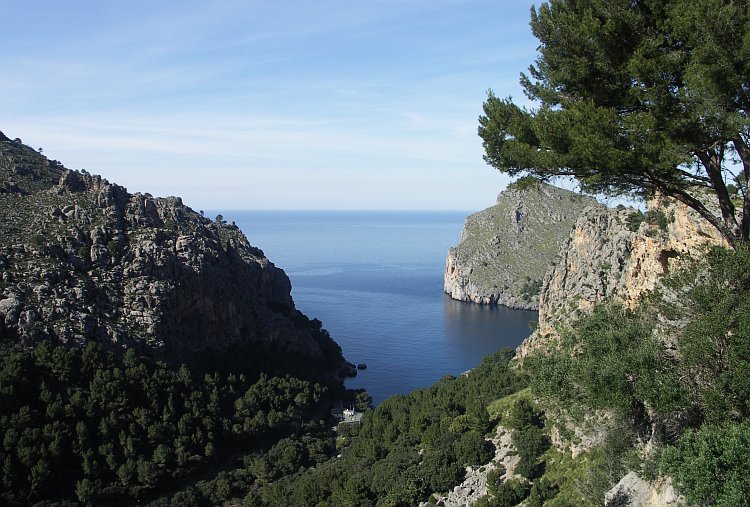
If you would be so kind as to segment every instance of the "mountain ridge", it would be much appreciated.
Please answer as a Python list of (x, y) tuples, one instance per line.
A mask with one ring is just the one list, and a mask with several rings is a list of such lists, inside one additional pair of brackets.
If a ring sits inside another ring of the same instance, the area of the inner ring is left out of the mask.
[(44, 337), (80, 346), (92, 338), (111, 349), (135, 348), (161, 359), (180, 362), (207, 349), (221, 349), (236, 344), (253, 342), (278, 352), (307, 357), (342, 371), (348, 369), (339, 348), (321, 328), (295, 308), (288, 277), (247, 240), (239, 228), (220, 219), (211, 220), (185, 206), (179, 197), (154, 198), (150, 194), (130, 193), (125, 188), (83, 171), (73, 171), (0, 133), (0, 210), (7, 218), (0, 228), (3, 245), (0, 249), (0, 336), (11, 336), (29, 343)]

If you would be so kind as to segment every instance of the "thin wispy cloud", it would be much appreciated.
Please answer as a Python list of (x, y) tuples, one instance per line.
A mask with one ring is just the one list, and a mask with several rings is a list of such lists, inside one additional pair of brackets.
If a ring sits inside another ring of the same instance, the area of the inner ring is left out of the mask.
[(488, 88), (500, 95), (520, 95), (517, 75), (527, 67), (537, 46), (528, 32), (528, 5), (486, 1), (268, 2), (77, 2), (73, 4), (50, 1), (11, 4), (0, 21), (6, 50), (0, 57), (5, 79), (0, 80), (0, 131), (44, 148), (46, 154), (74, 168), (83, 167), (139, 191), (182, 195), (193, 207), (302, 208), (385, 208), (474, 209), (489, 204), (507, 179), (485, 166), (475, 124)]

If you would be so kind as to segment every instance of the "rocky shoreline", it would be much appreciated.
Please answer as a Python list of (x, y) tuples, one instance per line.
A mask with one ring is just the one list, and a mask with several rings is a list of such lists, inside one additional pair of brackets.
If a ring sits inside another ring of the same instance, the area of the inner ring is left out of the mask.
[(538, 181), (533, 180), (514, 184), (498, 195), (496, 205), (467, 217), (459, 244), (449, 250), (444, 275), (444, 291), (454, 299), (481, 304), (501, 304), (514, 309), (537, 310), (542, 280), (547, 269), (581, 213), (588, 206), (599, 206), (594, 199)]

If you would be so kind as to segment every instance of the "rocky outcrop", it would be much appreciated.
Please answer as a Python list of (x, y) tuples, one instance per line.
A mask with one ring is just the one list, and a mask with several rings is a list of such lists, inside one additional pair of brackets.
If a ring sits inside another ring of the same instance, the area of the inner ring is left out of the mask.
[(539, 293), (545, 271), (560, 249), (560, 245), (568, 236), (582, 210), (588, 206), (598, 206), (593, 198), (587, 197), (540, 182), (527, 182), (523, 185), (512, 185), (498, 196), (496, 205), (467, 217), (459, 244), (449, 250), (444, 277), (444, 290), (454, 299), (485, 304), (502, 304), (511, 308), (538, 309)]
[(671, 479), (666, 478), (654, 483), (643, 480), (634, 472), (630, 472), (618, 482), (618, 484), (605, 494), (605, 507), (671, 507), (679, 505), (684, 505), (685, 499), (677, 495), (672, 485)]
[(498, 468), (505, 470), (503, 477), (505, 480), (519, 477), (513, 474), (520, 459), (512, 443), (512, 432), (498, 424), (492, 437), (488, 438), (495, 448), (495, 455), (491, 462), (485, 465), (474, 467), (466, 467), (464, 481), (445, 494), (433, 493), (434, 503), (426, 502), (419, 503), (419, 507), (428, 507), (432, 505), (443, 507), (463, 507), (473, 505), (481, 498), (488, 495), (487, 479), (490, 472)]
[(343, 365), (340, 349), (320, 327), (319, 322), (310, 320), (296, 310), (290, 294), (290, 283), (285, 273), (268, 260), (260, 249), (251, 246), (236, 225), (206, 218), (190, 209), (177, 197), (155, 198), (148, 194), (129, 194), (125, 188), (84, 172), (70, 171), (25, 146), (0, 137), (0, 181), (12, 181), (20, 191), (0, 193), (0, 335), (26, 341), (47, 337), (77, 345), (93, 339), (117, 350), (134, 347), (161, 358), (178, 361), (206, 349), (220, 349), (236, 344), (256, 343), (277, 352), (301, 355), (312, 360)]
[(648, 202), (648, 211), (645, 215), (636, 209), (621, 207), (613, 209), (594, 207), (586, 209), (577, 222), (568, 239), (564, 242), (554, 263), (544, 277), (540, 297), (538, 329), (519, 347), (519, 355), (524, 356), (554, 336), (558, 328), (571, 323), (601, 301), (617, 300), (626, 306), (634, 306), (644, 294), (658, 287), (663, 276), (676, 268), (686, 256), (698, 254), (711, 245), (726, 245), (725, 241), (715, 229), (690, 208), (671, 199), (656, 197)]

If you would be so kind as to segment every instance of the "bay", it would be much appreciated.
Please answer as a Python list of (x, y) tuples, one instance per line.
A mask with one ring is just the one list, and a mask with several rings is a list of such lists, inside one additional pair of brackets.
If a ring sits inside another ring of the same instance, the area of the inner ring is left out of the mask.
[(222, 210), (223, 217), (238, 224), (252, 245), (261, 248), (269, 259), (286, 272), (292, 283), (292, 294), (297, 308), (312, 318), (318, 318), (341, 346), (345, 357), (351, 362), (368, 364), (357, 377), (347, 380), (347, 387), (367, 389), (376, 404), (390, 396), (429, 386), (444, 375), (457, 375), (478, 365), (482, 357), (505, 347), (516, 347), (530, 333), (529, 321), (537, 319), (537, 313), (455, 301), (443, 293), (443, 272), (448, 248), (458, 242), (467, 212), (264, 211)]

